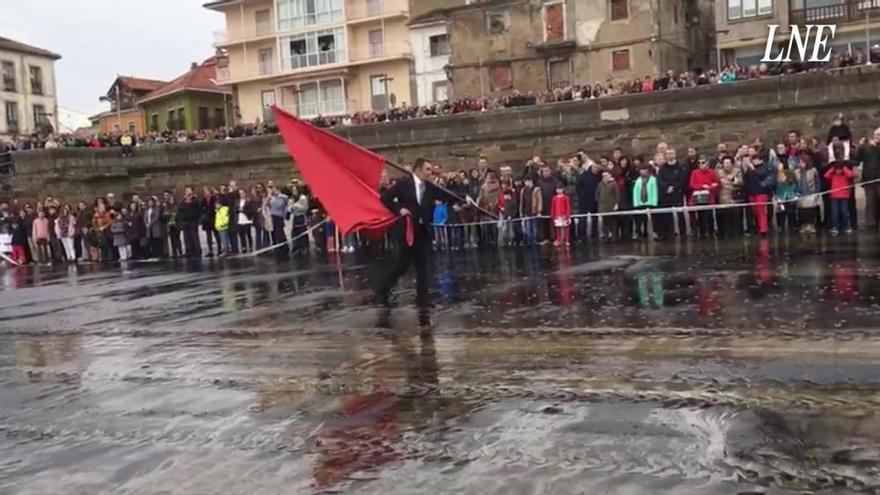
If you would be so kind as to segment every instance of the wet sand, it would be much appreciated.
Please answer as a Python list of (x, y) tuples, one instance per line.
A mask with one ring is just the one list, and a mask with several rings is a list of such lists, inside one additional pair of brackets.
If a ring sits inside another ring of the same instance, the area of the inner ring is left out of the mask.
[(877, 236), (862, 237), (815, 240), (780, 239), (574, 248), (567, 254), (551, 249), (466, 252), (435, 256), (433, 327), (427, 332), (416, 324), (413, 281), (406, 278), (387, 326), (380, 311), (367, 304), (371, 276), (384, 265), (380, 255), (302, 260), (246, 259), (135, 263), (126, 266), (26, 267), (0, 273), (0, 494), (181, 493), (731, 494), (880, 493), (880, 256)]

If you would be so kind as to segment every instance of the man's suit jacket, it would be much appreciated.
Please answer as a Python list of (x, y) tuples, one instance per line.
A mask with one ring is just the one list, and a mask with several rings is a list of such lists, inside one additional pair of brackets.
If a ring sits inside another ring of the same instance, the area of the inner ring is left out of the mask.
[(415, 181), (411, 174), (397, 182), (394, 186), (383, 193), (381, 199), (384, 205), (391, 211), (398, 214), (403, 207), (412, 213), (416, 226), (420, 225), (430, 230), (433, 214), (434, 198), (438, 197), (433, 184), (428, 181), (424, 181), (425, 189), (421, 205), (417, 201)]

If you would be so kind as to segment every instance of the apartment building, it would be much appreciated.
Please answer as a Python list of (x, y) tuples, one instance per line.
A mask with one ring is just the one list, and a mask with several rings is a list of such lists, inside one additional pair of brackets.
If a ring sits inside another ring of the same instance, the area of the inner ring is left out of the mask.
[(206, 8), (226, 14), (226, 30), (216, 34), (215, 45), (220, 55), (218, 62), (218, 82), (233, 87), (238, 121), (249, 123), (272, 118), (268, 109), (274, 103), (303, 118), (338, 115), (363, 110), (378, 110), (414, 102), (410, 69), (413, 61), (407, 30), (408, 0), (219, 0), (205, 4)]
[(6, 38), (0, 37), (0, 109), (3, 113), (0, 119), (0, 138), (8, 140), (19, 134), (28, 134), (46, 129), (50, 125), (54, 130), (58, 127), (57, 112), (57, 97), (54, 67), (55, 61), (61, 58), (58, 54)]
[(697, 36), (711, 20), (702, 18), (713, 13), (706, 0), (484, 0), (433, 11), (431, 18), (445, 17), (451, 49), (448, 71), (455, 97), (497, 96), (514, 90), (541, 92), (571, 84), (630, 80), (671, 70), (678, 72), (708, 65), (704, 40)]
[(415, 92), (414, 97), (414, 103), (418, 105), (428, 105), (439, 101), (448, 100), (450, 96), (449, 88), (451, 85), (448, 79), (446, 71), (450, 59), (451, 47), (445, 19), (435, 16), (429, 13), (411, 20), (409, 25), (410, 33), (410, 44), (413, 50), (414, 62), (413, 66), (414, 70), (413, 76)]
[(867, 55), (868, 49), (880, 43), (880, 0), (717, 0), (715, 6), (718, 48), (722, 65), (738, 63), (747, 66), (759, 65), (766, 47), (770, 24), (779, 24), (775, 40), (776, 46), (783, 45), (787, 46), (791, 32), (789, 25), (804, 26), (810, 24), (836, 24), (836, 37), (828, 44), (835, 53), (855, 53), (858, 49)]

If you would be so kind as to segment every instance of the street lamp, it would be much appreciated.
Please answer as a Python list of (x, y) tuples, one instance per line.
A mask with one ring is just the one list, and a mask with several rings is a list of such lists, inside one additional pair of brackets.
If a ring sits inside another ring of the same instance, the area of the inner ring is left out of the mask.
[(390, 99), (390, 95), (388, 89), (388, 83), (395, 79), (386, 75), (380, 79), (384, 85), (384, 90), (386, 101), (386, 111), (390, 109), (391, 107)]

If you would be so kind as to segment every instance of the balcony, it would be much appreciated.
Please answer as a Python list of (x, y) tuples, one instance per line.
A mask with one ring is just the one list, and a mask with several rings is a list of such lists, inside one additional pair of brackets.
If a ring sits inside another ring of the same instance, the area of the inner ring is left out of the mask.
[(880, 12), (880, 0), (847, 0), (838, 4), (803, 8), (790, 10), (790, 23), (794, 25), (838, 23), (845, 22), (854, 22), (865, 21), (866, 13), (872, 16), (877, 16)]
[(258, 42), (273, 39), (277, 33), (272, 24), (262, 23), (246, 27), (243, 29), (237, 29), (230, 33), (227, 29), (213, 32), (214, 42), (214, 47), (226, 47), (238, 44)]
[(353, 113), (356, 107), (353, 100), (326, 100), (328, 101), (308, 102), (301, 102), (295, 111), (298, 116), (302, 118), (312, 118), (319, 115), (329, 117), (343, 115)]
[(392, 59), (407, 58), (412, 58), (412, 52), (408, 41), (401, 41), (390, 43), (369, 43), (365, 45), (354, 46), (350, 51), (349, 55), (351, 62), (362, 62), (383, 61)]
[(400, 16), (405, 18), (408, 14), (408, 4), (397, 0), (357, 0), (346, 2), (345, 9), (346, 20), (350, 23), (370, 22), (377, 19), (395, 17)]

